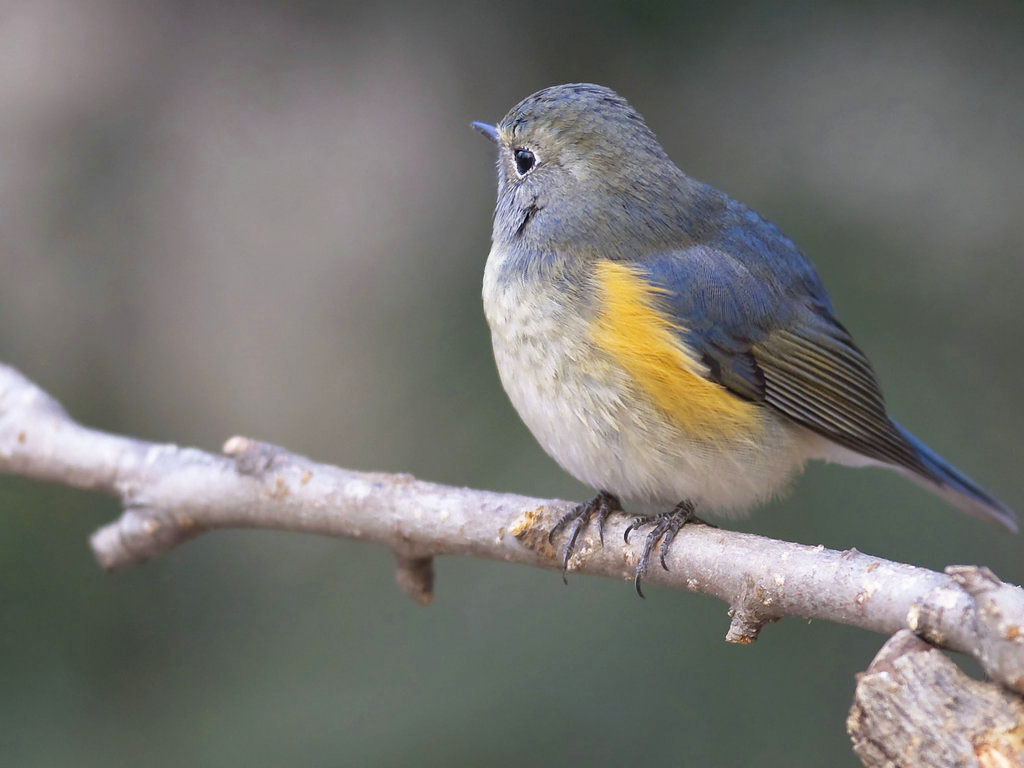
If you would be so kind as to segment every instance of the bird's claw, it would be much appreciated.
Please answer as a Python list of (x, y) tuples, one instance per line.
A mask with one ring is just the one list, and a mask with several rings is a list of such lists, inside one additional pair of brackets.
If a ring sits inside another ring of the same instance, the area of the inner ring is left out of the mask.
[(707, 524), (695, 515), (695, 508), (692, 502), (683, 501), (667, 513), (635, 518), (624, 532), (624, 540), (628, 543), (629, 533), (651, 523), (654, 527), (645, 540), (643, 549), (635, 571), (634, 585), (638, 595), (644, 599), (641, 583), (648, 570), (651, 557), (655, 547), (659, 545), (659, 560), (664, 570), (669, 571), (665, 558), (676, 536), (683, 526), (692, 522)]
[(568, 540), (563, 550), (562, 557), (562, 573), (563, 583), (567, 583), (567, 573), (569, 560), (575, 548), (576, 542), (581, 531), (590, 520), (596, 517), (598, 526), (599, 538), (603, 546), (603, 536), (606, 520), (614, 512), (622, 511), (618, 498), (609, 493), (602, 491), (589, 501), (575, 506), (559, 519), (552, 528), (548, 536), (549, 543), (553, 543), (555, 535), (572, 522)]

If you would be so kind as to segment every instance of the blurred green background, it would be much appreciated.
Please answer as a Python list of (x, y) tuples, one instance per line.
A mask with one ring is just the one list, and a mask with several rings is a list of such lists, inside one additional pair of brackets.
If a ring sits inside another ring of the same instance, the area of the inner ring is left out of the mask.
[[(817, 263), (843, 319), (874, 361), (896, 418), (1019, 510), (1024, 507), (1020, 478), (1024, 215), (1024, 14), (1020, 3), (992, 4), (520, 2), (374, 5), (37, 0), (0, 3), (0, 356), (59, 397), (80, 420), (109, 430), (214, 449), (238, 432), (348, 467), (411, 472), (428, 480), (580, 499), (589, 495), (542, 453), (508, 404), (495, 373), (479, 296), (495, 184), (492, 150), (467, 124), (498, 119), (517, 100), (548, 84), (585, 80), (616, 87), (642, 112), (676, 162), (778, 222)], [(370, 545), (275, 533), (215, 532), (142, 567), (106, 577), (90, 558), (87, 535), (120, 512), (112, 499), (0, 476), (0, 764), (13, 766), (210, 765), (612, 765), (633, 762), (703, 766), (854, 766), (843, 726), (857, 671), (865, 668), (884, 638), (850, 628), (785, 619), (750, 648), (725, 645), (725, 605), (652, 587), (645, 602), (625, 583), (574, 577), (481, 561), (440, 559), (435, 603), (420, 609), (394, 588), (390, 553)], [(1022, 581), (1024, 541), (963, 515), (893, 474), (815, 465), (786, 498), (734, 525), (745, 530), (941, 568), (949, 563), (986, 563), (1006, 580)]]

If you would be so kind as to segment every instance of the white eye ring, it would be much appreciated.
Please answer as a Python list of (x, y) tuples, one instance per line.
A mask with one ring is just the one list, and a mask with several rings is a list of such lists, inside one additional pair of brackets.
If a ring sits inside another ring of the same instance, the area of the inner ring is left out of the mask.
[(536, 154), (532, 151), (524, 147), (519, 147), (512, 150), (513, 159), (518, 176), (522, 178), (535, 168), (538, 161)]

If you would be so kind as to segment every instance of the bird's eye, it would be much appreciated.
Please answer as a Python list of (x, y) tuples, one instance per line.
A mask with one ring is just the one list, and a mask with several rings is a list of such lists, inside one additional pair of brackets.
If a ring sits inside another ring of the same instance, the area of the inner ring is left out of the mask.
[(520, 148), (514, 150), (514, 158), (517, 171), (520, 176), (525, 176), (534, 166), (536, 162), (535, 155), (529, 149)]

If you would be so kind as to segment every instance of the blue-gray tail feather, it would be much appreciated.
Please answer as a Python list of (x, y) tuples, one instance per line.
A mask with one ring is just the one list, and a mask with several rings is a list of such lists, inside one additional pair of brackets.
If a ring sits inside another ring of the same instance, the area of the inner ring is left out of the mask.
[(987, 492), (898, 424), (893, 421), (894, 425), (917, 454), (928, 474), (923, 475), (917, 470), (908, 470), (908, 475), (937, 486), (940, 493), (965, 512), (1000, 524), (1016, 533), (1018, 529), (1017, 518), (1014, 512)]

